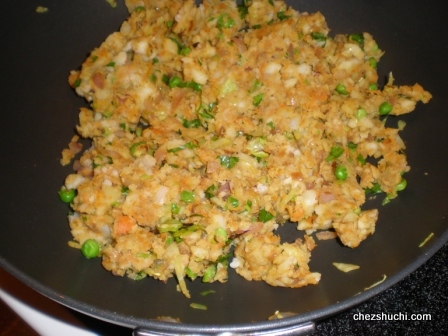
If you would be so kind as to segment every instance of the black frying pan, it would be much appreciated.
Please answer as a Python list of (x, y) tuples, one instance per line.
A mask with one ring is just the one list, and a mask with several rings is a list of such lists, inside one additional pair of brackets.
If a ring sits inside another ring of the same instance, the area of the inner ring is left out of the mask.
[[(378, 67), (383, 79), (392, 70), (397, 84), (413, 84), (417, 82), (434, 95), (429, 105), (419, 105), (416, 111), (405, 117), (407, 125), (402, 135), (407, 145), (408, 160), (412, 168), (407, 174), (408, 188), (387, 206), (380, 206), (380, 200), (369, 203), (380, 208), (380, 216), (375, 234), (354, 250), (344, 247), (335, 240), (321, 241), (312, 254), (311, 269), (323, 274), (319, 285), (296, 289), (275, 288), (260, 282), (248, 282), (232, 272), (226, 284), (190, 283), (189, 288), (193, 298), (189, 300), (175, 290), (176, 283), (173, 278), (167, 284), (147, 279), (138, 282), (125, 278), (115, 277), (101, 267), (99, 259), (87, 260), (79, 252), (66, 246), (71, 238), (66, 218), (68, 208), (58, 200), (57, 192), (70, 170), (59, 165), (60, 152), (73, 136), (79, 107), (86, 105), (69, 87), (66, 79), (70, 70), (77, 68), (91, 50), (118, 28), (128, 14), (121, 0), (114, 10), (103, 0), (43, 0), (39, 2), (28, 0), (2, 0), (0, 4), (1, 82), (1, 109), (2, 113), (0, 195), (2, 218), (0, 226), (0, 265), (32, 288), (68, 307), (110, 322), (134, 328), (141, 327), (155, 331), (212, 334), (226, 331), (236, 333), (261, 332), (292, 328), (305, 323), (302, 330), (311, 331), (314, 322), (355, 305), (390, 287), (420, 266), (448, 240), (447, 220), (448, 180), (446, 171), (448, 134), (448, 95), (447, 28), (444, 12), (437, 1), (360, 1), (302, 0), (289, 2), (302, 11), (321, 11), (327, 19), (332, 34), (370, 32), (386, 53)], [(331, 265), (334, 260), (361, 265), (359, 272), (342, 273)], [(275, 311), (292, 312), (297, 315), (280, 320), (266, 321)], [(157, 321), (158, 315), (180, 318), (182, 325)], [(291, 240), (301, 234), (292, 229), (281, 232), (283, 238)], [(207, 312), (190, 308), (190, 302), (200, 302), (208, 306)], [(35, 12), (37, 5), (47, 6), (50, 10), (43, 15)], [(208, 288), (217, 291), (212, 295), (203, 297), (198, 294)], [(369, 290), (363, 290), (381, 279), (387, 276), (385, 281)], [(418, 246), (431, 232), (434, 236), (422, 247)]]

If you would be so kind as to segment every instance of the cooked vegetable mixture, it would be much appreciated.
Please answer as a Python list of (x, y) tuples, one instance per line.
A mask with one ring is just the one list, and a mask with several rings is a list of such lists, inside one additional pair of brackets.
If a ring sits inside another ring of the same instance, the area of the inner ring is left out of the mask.
[[(392, 74), (385, 86), (378, 82), (377, 65), (383, 53), (369, 32), (331, 36), (323, 14), (295, 11), (282, 1), (256, 0), (242, 2), (207, 0), (198, 6), (192, 1), (126, 0), (131, 16), (87, 58), (79, 71), (71, 71), (69, 84), (90, 103), (90, 108), (81, 108), (77, 130), (80, 136), (92, 140), (92, 145), (74, 163), (75, 172), (67, 177), (60, 193), (61, 199), (72, 206), (69, 222), (74, 240), (70, 246), (78, 246), (87, 258), (100, 256), (104, 267), (114, 274), (139, 279), (148, 276), (164, 281), (174, 276), (183, 294), (189, 298), (186, 279), (208, 282), (227, 281), (229, 267), (248, 280), (262, 280), (273, 286), (299, 287), (320, 282), (320, 274), (309, 270), (310, 252), (316, 245), (311, 235), (318, 230), (333, 230), (344, 245), (354, 248), (375, 231), (378, 209), (363, 210), (367, 193), (383, 193), (386, 204), (406, 187), (405, 173), (409, 170), (399, 129), (385, 127), (385, 116), (410, 113), (419, 101), (427, 103), (432, 96), (419, 85), (394, 86)], [(281, 225), (295, 225), (306, 233), (303, 239), (283, 243), (275, 230)], [(80, 147), (76, 136), (63, 153), (62, 164), (68, 164)]]

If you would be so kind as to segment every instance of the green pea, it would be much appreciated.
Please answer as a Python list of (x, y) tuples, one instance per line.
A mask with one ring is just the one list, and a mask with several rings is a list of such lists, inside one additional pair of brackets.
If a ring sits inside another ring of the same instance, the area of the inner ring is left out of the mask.
[(175, 238), (173, 236), (169, 235), (167, 235), (167, 237), (165, 241), (165, 243), (167, 246), (171, 244), (175, 241)]
[(369, 85), (369, 90), (377, 90), (378, 88), (377, 84), (376, 83), (372, 83), (370, 84)]
[(143, 271), (140, 272), (136, 275), (135, 280), (138, 281), (143, 279), (147, 277), (147, 274)]
[(141, 137), (143, 132), (143, 131), (142, 127), (136, 127), (135, 132), (135, 134), (137, 137)]
[(259, 106), (263, 98), (264, 93), (260, 93), (260, 94), (254, 96), (253, 99), (253, 105), (255, 106)]
[(195, 198), (195, 196), (193, 192), (187, 191), (182, 191), (180, 196), (181, 200), (187, 203), (191, 203), (194, 202)]
[(351, 150), (355, 150), (356, 149), (358, 145), (352, 142), (348, 142), (350, 143), (347, 143), (347, 147)]
[(263, 209), (260, 210), (258, 216), (259, 221), (265, 223), (274, 218), (274, 215), (263, 208)]
[(134, 12), (139, 12), (144, 11), (147, 9), (143, 6), (137, 6), (134, 10)]
[(277, 14), (278, 19), (280, 19), (282, 21), (287, 19), (291, 17), (290, 15), (284, 15), (286, 14), (282, 11), (279, 11)]
[(367, 113), (365, 109), (361, 108), (359, 108), (356, 113), (356, 117), (358, 120), (363, 118), (367, 116)]
[(383, 102), (379, 107), (379, 114), (382, 115), (387, 115), (392, 111), (392, 107), (391, 103), (387, 102)]
[(220, 29), (225, 28), (229, 28), (233, 27), (236, 23), (233, 19), (233, 18), (228, 15), (227, 13), (222, 13), (218, 18), (216, 25), (216, 27)]
[(121, 190), (121, 194), (124, 196), (127, 196), (129, 194), (130, 190), (130, 188), (126, 186), (122, 186)]
[(227, 241), (228, 237), (228, 235), (225, 229), (221, 227), (219, 227), (215, 230), (215, 234), (216, 236), (221, 238), (224, 242)]
[(326, 161), (329, 162), (330, 162), (338, 158), (344, 153), (344, 149), (341, 147), (337, 145), (336, 145), (332, 147), (329, 154), (326, 158)]
[(340, 165), (335, 168), (334, 174), (336, 178), (336, 179), (341, 180), (346, 180), (348, 176), (347, 170), (345, 166)]
[(74, 87), (76, 88), (80, 86), (81, 84), (81, 80), (79, 77), (74, 83)]
[(198, 92), (202, 90), (202, 85), (193, 81), (188, 81), (190, 82), (186, 82), (185, 86), (194, 90), (194, 91), (198, 91)]
[(359, 154), (356, 159), (361, 165), (362, 167), (367, 162), (365, 158), (360, 154)]
[(82, 244), (81, 251), (86, 258), (89, 259), (93, 258), (98, 256), (100, 251), (100, 244), (94, 239), (88, 239)]
[(179, 214), (181, 210), (181, 207), (178, 205), (174, 203), (172, 203), (171, 206), (171, 210), (172, 214)]
[(182, 125), (186, 128), (199, 128), (201, 126), (201, 122), (200, 119), (196, 118), (196, 119), (189, 120), (185, 119), (182, 119)]
[(198, 275), (189, 268), (187, 267), (186, 266), (185, 271), (186, 275), (191, 279), (194, 280), (197, 276)]
[(157, 226), (160, 233), (173, 232), (177, 231), (181, 228), (183, 224), (178, 220), (174, 219), (171, 219)]
[(177, 76), (174, 76), (170, 78), (168, 82), (169, 87), (172, 88), (176, 87), (182, 82), (181, 78)]
[(191, 52), (191, 48), (185, 47), (183, 48), (181, 48), (181, 51), (180, 49), (179, 54), (185, 56), (189, 54)]
[(218, 156), (221, 166), (225, 167), (229, 169), (233, 168), (239, 161), (239, 158), (237, 157), (223, 155), (219, 155), (221, 156)]
[(239, 206), (239, 200), (231, 196), (229, 196), (227, 200), (227, 201), (231, 206), (235, 208)]
[(210, 199), (216, 196), (217, 190), (218, 189), (216, 185), (212, 184), (205, 190), (205, 197), (208, 199)]
[(353, 41), (357, 43), (362, 47), (364, 46), (364, 38), (363, 34), (352, 34), (349, 36), (349, 40)]
[(397, 184), (396, 189), (397, 191), (401, 191), (405, 189), (407, 185), (407, 182), (403, 177), (399, 184)]
[(370, 188), (366, 189), (366, 193), (371, 193), (375, 194), (383, 192), (382, 191), (381, 187), (379, 183), (375, 182), (375, 184), (374, 182), (372, 188)]
[(62, 201), (65, 203), (71, 203), (76, 195), (76, 191), (73, 189), (71, 189), (61, 188), (58, 193), (61, 200)]
[(137, 142), (131, 146), (129, 150), (131, 155), (135, 158), (137, 158), (141, 156), (147, 152), (147, 147), (145, 143), (146, 142)]
[(215, 264), (211, 264), (213, 265), (208, 266), (206, 270), (204, 272), (202, 279), (203, 282), (211, 282), (215, 276), (216, 274), (217, 268)]
[(326, 41), (326, 37), (323, 33), (317, 32), (312, 32), (311, 35), (312, 39), (313, 39), (319, 42), (324, 42)]
[(373, 57), (370, 57), (368, 60), (371, 67), (375, 69), (377, 68), (377, 64), (378, 64), (377, 60)]
[(349, 93), (346, 88), (343, 84), (339, 83), (338, 85), (337, 83), (336, 89), (335, 87), (336, 92), (343, 95), (347, 95)]
[(252, 203), (253, 204), (251, 200), (248, 200), (246, 203), (245, 207), (245, 211), (250, 212), (250, 211), (252, 207)]
[(248, 8), (245, 4), (245, 2), (243, 2), (243, 3), (237, 6), (239, 14), (241, 19), (244, 20), (248, 14)]
[(267, 158), (269, 155), (270, 154), (263, 151), (260, 151), (256, 152), (250, 153), (257, 158)]

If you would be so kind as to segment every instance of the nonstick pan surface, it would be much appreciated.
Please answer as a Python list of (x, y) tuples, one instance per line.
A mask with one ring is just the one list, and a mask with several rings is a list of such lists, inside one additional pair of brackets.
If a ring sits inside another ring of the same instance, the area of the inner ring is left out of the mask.
[[(133, 328), (140, 326), (148, 329), (176, 332), (214, 333), (227, 331), (238, 332), (272, 329), (321, 319), (357, 304), (390, 287), (428, 260), (448, 239), (448, 195), (447, 153), (448, 135), (448, 61), (448, 31), (443, 10), (437, 1), (409, 1), (311, 0), (289, 1), (298, 11), (320, 11), (326, 18), (332, 34), (370, 32), (386, 53), (379, 64), (381, 79), (392, 71), (398, 85), (419, 83), (434, 96), (428, 105), (419, 104), (416, 111), (404, 117), (406, 128), (401, 134), (405, 142), (411, 171), (407, 175), (408, 186), (399, 197), (383, 207), (380, 198), (369, 202), (369, 206), (381, 208), (376, 232), (355, 249), (344, 247), (336, 240), (320, 241), (312, 254), (311, 269), (323, 274), (319, 285), (296, 289), (275, 288), (261, 282), (249, 282), (232, 272), (226, 284), (188, 283), (193, 298), (189, 300), (175, 290), (176, 284), (174, 278), (165, 284), (151, 279), (136, 281), (114, 276), (102, 268), (99, 259), (87, 260), (77, 251), (66, 246), (71, 237), (66, 217), (69, 208), (59, 201), (57, 192), (71, 168), (59, 165), (60, 153), (75, 133), (79, 108), (86, 105), (67, 84), (69, 71), (79, 67), (90, 51), (117, 29), (128, 14), (122, 1), (114, 9), (104, 0), (43, 0), (39, 2), (28, 0), (2, 0), (0, 4), (1, 81), (1, 148), (0, 201), (2, 212), (0, 227), (0, 266), (37, 291), (64, 305), (97, 318)], [(335, 260), (360, 265), (360, 270), (348, 273), (339, 272), (332, 264)], [(293, 240), (301, 234), (293, 226), (280, 232), (284, 240)], [(169, 316), (181, 319), (182, 325), (156, 321), (158, 316)], [(281, 320), (267, 321), (277, 311), (297, 314)], [(207, 311), (191, 309), (190, 302), (202, 303), (208, 307)], [(37, 5), (48, 7), (48, 13), (39, 14), (35, 11)], [(368, 290), (364, 290), (385, 276), (387, 280)], [(211, 289), (215, 291), (214, 295), (200, 296), (201, 292)], [(418, 246), (432, 232), (432, 238), (422, 247)]]

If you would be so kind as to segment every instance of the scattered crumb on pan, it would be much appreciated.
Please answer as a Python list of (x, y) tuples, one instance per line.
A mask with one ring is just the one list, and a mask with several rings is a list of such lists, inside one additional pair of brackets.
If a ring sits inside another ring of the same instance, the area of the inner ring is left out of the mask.
[(35, 11), (40, 14), (48, 12), (49, 9), (46, 7), (41, 6), (37, 6)]
[(423, 247), (429, 240), (433, 237), (434, 233), (430, 233), (419, 245), (419, 248)]
[(291, 312), (284, 312), (276, 311), (273, 315), (269, 316), (268, 320), (272, 320), (281, 319), (292, 316), (297, 315), (297, 313)]
[(338, 269), (341, 271), (346, 272), (348, 272), (359, 269), (360, 267), (361, 266), (352, 264), (344, 263), (338, 263), (334, 262), (333, 265)]
[(364, 291), (365, 291), (377, 286), (382, 283), (387, 279), (387, 276), (385, 275), (383, 275), (383, 278), (379, 281), (364, 289)]
[(207, 310), (207, 306), (202, 304), (196, 303), (191, 303), (190, 306), (192, 308), (202, 310)]

